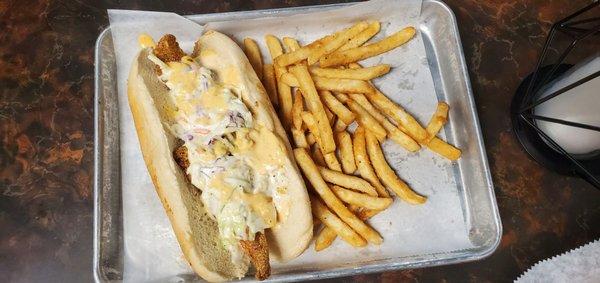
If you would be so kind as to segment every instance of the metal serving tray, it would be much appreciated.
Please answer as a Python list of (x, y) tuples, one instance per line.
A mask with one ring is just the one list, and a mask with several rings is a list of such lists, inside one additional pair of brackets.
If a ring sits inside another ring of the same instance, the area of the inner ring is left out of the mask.
[[(437, 97), (453, 106), (452, 116), (445, 129), (446, 139), (463, 150), (463, 156), (454, 167), (460, 195), (465, 221), (469, 230), (469, 240), (474, 247), (457, 251), (388, 258), (362, 263), (358, 266), (345, 265), (319, 270), (299, 270), (280, 275), (274, 274), (271, 279), (277, 281), (295, 281), (345, 276), (368, 273), (451, 264), (481, 259), (491, 254), (499, 244), (501, 233), (501, 225), (488, 164), (457, 26), (453, 12), (443, 2), (436, 0), (424, 0), (418, 28), (423, 37), (429, 66), (434, 82)], [(122, 194), (121, 190), (119, 124), (115, 56), (109, 27), (98, 36), (95, 52), (95, 113), (94, 230), (94, 253), (93, 272), (97, 282), (122, 281), (124, 260)], [(279, 16), (318, 11), (342, 7), (350, 4), (335, 4), (331, 5), (188, 16), (193, 20), (200, 23), (238, 19), (258, 18), (268, 16)], [(192, 282), (196, 277), (183, 278)]]

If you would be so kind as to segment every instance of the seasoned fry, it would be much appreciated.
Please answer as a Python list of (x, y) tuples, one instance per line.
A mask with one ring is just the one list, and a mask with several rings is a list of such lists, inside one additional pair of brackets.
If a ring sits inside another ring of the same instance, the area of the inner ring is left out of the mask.
[(321, 141), (320, 139), (320, 135), (316, 120), (315, 119), (313, 114), (309, 112), (305, 111), (304, 110), (301, 114), (301, 115), (303, 122), (307, 127), (310, 133), (314, 138), (315, 142), (320, 146)]
[(449, 105), (444, 102), (438, 102), (436, 110), (429, 122), (427, 126), (426, 130), (428, 134), (428, 137), (424, 143), (426, 144), (430, 142), (437, 134), (443, 126), (447, 121), (448, 117)]
[(330, 169), (335, 171), (342, 172), (342, 168), (334, 152), (333, 152), (323, 155), (324, 160), (327, 167)]
[(293, 87), (299, 87), (299, 85), (298, 81), (294, 75), (290, 73), (284, 73), (280, 78), (281, 81), (287, 85)]
[(379, 196), (384, 197), (389, 197), (389, 194), (386, 189), (381, 183), (374, 170), (371, 164), (369, 157), (367, 153), (365, 135), (365, 129), (359, 126), (355, 131), (353, 137), (353, 149), (358, 171), (361, 177), (369, 181), (372, 186), (376, 189)]
[(243, 42), (244, 44), (244, 50), (251, 64), (259, 79), (262, 80), (263, 76), (263, 65), (262, 56), (259, 48), (257, 44), (253, 39), (249, 38), (245, 38)]
[(302, 65), (295, 65), (290, 68), (290, 72), (295, 75), (299, 82), (300, 88), (304, 97), (308, 110), (313, 114), (318, 128), (320, 137), (317, 137), (317, 141), (321, 147), (324, 154), (326, 154), (334, 151), (336, 146), (334, 141), (332, 129), (330, 125), (323, 105), (308, 71), (307, 67)]
[(369, 102), (367, 98), (362, 94), (349, 94), (350, 97), (359, 104), (380, 123), (384, 127), (387, 132), (390, 139), (401, 146), (409, 151), (414, 152), (420, 149), (420, 145), (409, 136), (394, 125)]
[(347, 127), (347, 123), (346, 125), (342, 120), (338, 118), (335, 123), (333, 127), (334, 127), (334, 131), (338, 132), (343, 131), (345, 131)]
[(325, 160), (318, 145), (312, 147), (312, 156), (316, 164), (317, 164), (321, 166), (325, 166), (327, 165)]
[[(367, 93), (377, 91), (365, 81), (361, 80), (351, 79), (329, 78), (317, 76), (312, 77), (316, 89), (320, 90), (324, 90), (340, 92), (345, 93)], [(299, 87), (300, 85), (297, 78), (293, 74), (289, 73), (285, 73), (280, 76), (280, 81), (291, 87)]]
[(422, 204), (428, 199), (420, 195), (411, 190), (405, 182), (401, 180), (389, 166), (384, 157), (383, 153), (375, 136), (368, 131), (366, 131), (366, 141), (368, 154), (375, 170), (377, 175), (386, 186), (396, 193), (397, 196), (409, 203), (414, 204)]
[(374, 21), (370, 22), (368, 27), (341, 47), (336, 51), (343, 51), (361, 46), (363, 44), (379, 32), (380, 28), (380, 23), (377, 21)]
[[(338, 216), (361, 236), (368, 241), (375, 244), (381, 244), (383, 239), (381, 237), (378, 232), (377, 232), (355, 216), (335, 195), (328, 186), (323, 178), (320, 174), (319, 169), (312, 160), (305, 149), (301, 148), (293, 149), (296, 160), (304, 174), (304, 175), (312, 185), (314, 190), (318, 193), (328, 207), (332, 209)], [(327, 224), (327, 217), (319, 217), (320, 220)], [(339, 228), (335, 233), (344, 233)], [(322, 212), (322, 205), (317, 209)], [(330, 224), (330, 227), (335, 230), (335, 226)]]
[(365, 93), (368, 99), (380, 110), (387, 116), (393, 119), (398, 125), (403, 127), (406, 130), (400, 129), (418, 142), (420, 143), (427, 138), (427, 133), (425, 129), (419, 124), (417, 120), (408, 113), (401, 107), (389, 99), (379, 91), (377, 91), (370, 93)]
[(292, 123), (294, 128), (298, 130), (302, 129), (302, 118), (301, 114), (303, 111), (303, 101), (301, 91), (298, 89), (296, 89), (293, 100), (294, 99), (292, 107)]
[[(317, 234), (315, 242), (315, 250), (318, 251), (322, 250), (330, 246), (334, 241), (337, 235), (334, 231), (327, 227), (325, 227)], [(364, 221), (374, 216), (380, 212), (379, 210), (361, 209), (355, 205), (349, 204), (348, 207), (351, 211), (355, 213), (358, 218)]]
[(290, 130), (296, 147), (307, 148), (309, 146), (303, 131), (299, 129), (293, 128)]
[(354, 156), (353, 149), (352, 140), (349, 133), (345, 131), (337, 132), (335, 134), (337, 146), (339, 147), (339, 154), (341, 161), (342, 171), (346, 174), (353, 174), (357, 169)]
[(297, 40), (293, 38), (289, 37), (284, 37), (283, 40), (285, 46), (288, 50), (290, 52), (296, 51), (297, 49), (301, 48)]
[[(343, 240), (356, 247), (361, 247), (366, 246), (367, 242), (349, 226), (345, 223), (333, 213), (329, 209), (326, 205), (322, 203), (318, 197), (311, 195), (310, 198), (311, 206), (314, 217), (315, 216), (328, 227), (341, 237)], [(361, 221), (353, 215), (357, 221)], [(352, 214), (349, 210), (348, 214)]]
[(383, 141), (387, 135), (385, 128), (366, 110), (359, 104), (350, 98), (347, 102), (348, 107), (357, 115), (357, 120), (359, 124), (366, 129), (370, 131), (376, 136), (378, 140)]
[(321, 57), (329, 54), (338, 49), (368, 27), (369, 26), (367, 22), (363, 21), (364, 22), (359, 22), (348, 28), (334, 34), (332, 39), (328, 42), (315, 48), (312, 48), (307, 59), (308, 64), (312, 65), (318, 61)]
[(335, 122), (335, 116), (328, 107), (324, 107), (325, 113), (326, 111), (327, 118), (331, 127), (333, 127), (333, 125)]
[(338, 120), (342, 120), (344, 124), (348, 125), (352, 123), (355, 118), (355, 114), (347, 108), (338, 100), (332, 95), (330, 91), (325, 90), (321, 90), (319, 93), (325, 105), (333, 112), (338, 116)]
[(277, 83), (276, 81), (274, 69), (272, 64), (264, 64), (263, 67), (263, 83), (266, 90), (269, 96), (271, 103), (275, 106), (279, 105), (278, 104)]
[(390, 70), (390, 65), (386, 64), (382, 64), (371, 67), (356, 69), (348, 69), (326, 68), (311, 67), (309, 70), (313, 76), (317, 76), (325, 78), (333, 78), (348, 79), (363, 80), (367, 81), (381, 76), (389, 72)]
[(366, 181), (358, 177), (352, 175), (348, 175), (341, 172), (329, 169), (322, 167), (318, 167), (319, 171), (323, 179), (328, 182), (337, 185), (347, 188), (363, 192), (371, 196), (377, 196), (377, 190)]
[[(290, 87), (279, 80), (279, 79), (286, 71), (285, 67), (274, 66), (275, 76), (277, 81), (277, 85), (279, 102), (279, 106), (281, 110), (282, 118), (283, 123), (286, 127), (290, 125), (291, 121), (292, 96)], [(283, 50), (278, 38), (272, 35), (266, 35), (265, 38), (270, 54), (273, 60), (279, 56), (283, 54)]]
[(407, 27), (378, 42), (367, 45), (333, 53), (324, 57), (320, 62), (320, 67), (326, 67), (342, 65), (358, 61), (384, 53), (397, 47), (407, 42), (414, 37), (416, 30), (412, 27)]
[(313, 76), (313, 80), (316, 88), (320, 90), (328, 90), (336, 92), (349, 93), (371, 93), (376, 91), (370, 84), (365, 81), (361, 80), (347, 79), (342, 79), (326, 78), (317, 76)]
[(337, 236), (336, 232), (326, 226), (325, 226), (317, 235), (315, 239), (315, 249), (316, 251), (320, 251), (328, 247), (333, 243)]
[(316, 139), (314, 135), (313, 136), (312, 132), (310, 132), (306, 135), (306, 139), (309, 145), (311, 145), (311, 146), (316, 143)]
[(393, 200), (389, 197), (385, 198), (371, 196), (345, 189), (341, 187), (335, 185), (332, 186), (332, 190), (342, 201), (346, 203), (355, 205), (369, 209), (378, 210), (384, 210), (392, 204)]
[(334, 35), (328, 35), (313, 42), (307, 45), (293, 51), (285, 54), (274, 60), (275, 64), (278, 66), (283, 67), (294, 64), (308, 58), (313, 49), (319, 48), (324, 45), (327, 44), (334, 39)]
[(427, 144), (427, 148), (439, 154), (452, 161), (458, 160), (460, 158), (461, 154), (461, 150), (455, 147), (436, 137), (435, 137)]

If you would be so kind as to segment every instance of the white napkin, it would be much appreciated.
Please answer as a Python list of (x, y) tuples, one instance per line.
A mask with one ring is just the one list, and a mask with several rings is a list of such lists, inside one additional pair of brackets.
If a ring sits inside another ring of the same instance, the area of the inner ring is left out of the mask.
[(539, 262), (532, 267), (518, 278), (515, 282), (521, 283), (540, 282), (548, 283), (557, 282), (564, 282), (593, 283), (600, 282), (600, 240), (597, 240), (565, 253)]

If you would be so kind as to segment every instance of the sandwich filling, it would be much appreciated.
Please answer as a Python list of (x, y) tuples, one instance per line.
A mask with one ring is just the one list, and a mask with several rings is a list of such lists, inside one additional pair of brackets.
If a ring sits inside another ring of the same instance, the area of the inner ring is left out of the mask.
[(230, 251), (233, 263), (244, 261), (243, 245), (239, 241), (253, 241), (258, 232), (264, 238), (264, 230), (277, 224), (278, 213), (283, 213), (275, 204), (274, 199), (284, 197), (287, 185), (287, 180), (283, 166), (286, 152), (284, 143), (268, 128), (255, 120), (236, 86), (221, 84), (215, 73), (201, 65), (199, 57), (181, 56), (180, 60), (168, 61), (152, 52), (147, 57), (161, 69), (157, 71), (159, 78), (169, 88), (169, 96), (173, 109), (168, 109), (170, 121), (165, 123), (165, 127), (175, 136), (182, 140), (187, 153), (185, 170), (191, 183), (201, 191), (201, 199), (209, 214), (216, 220), (223, 245)]

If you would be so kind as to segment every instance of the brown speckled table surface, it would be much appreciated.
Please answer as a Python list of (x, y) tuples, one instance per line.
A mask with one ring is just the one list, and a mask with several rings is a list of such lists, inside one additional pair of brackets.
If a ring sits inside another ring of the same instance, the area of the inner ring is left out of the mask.
[[(32, 1), (0, 0), (0, 282), (87, 282), (92, 280), (92, 215), (93, 125), (93, 47), (98, 34), (108, 23), (106, 9), (112, 8), (172, 11), (184, 14), (194, 14), (330, 3), (335, 1), (286, 0), (282, 1), (163, 1), (120, 0), (86, 1), (47, 0)], [(600, 237), (600, 192), (580, 179), (561, 176), (541, 168), (522, 151), (512, 133), (508, 115), (510, 99), (519, 83), (532, 69), (551, 23), (590, 2), (582, 0), (526, 0), (508, 1), (482, 0), (446, 0), (457, 17), (487, 150), (503, 225), (502, 244), (491, 257), (477, 262), (449, 266), (366, 275), (332, 280), (340, 282), (351, 281), (442, 281), (463, 282), (510, 281), (539, 260), (561, 253)]]

